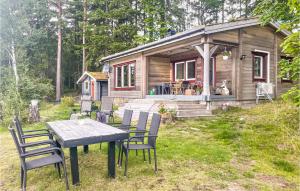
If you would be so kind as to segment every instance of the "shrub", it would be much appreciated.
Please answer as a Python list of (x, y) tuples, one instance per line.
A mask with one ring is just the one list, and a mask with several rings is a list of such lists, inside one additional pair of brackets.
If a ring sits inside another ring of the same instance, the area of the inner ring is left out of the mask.
[(61, 100), (61, 104), (64, 106), (69, 107), (73, 107), (75, 103), (75, 99), (72, 97), (63, 97)]

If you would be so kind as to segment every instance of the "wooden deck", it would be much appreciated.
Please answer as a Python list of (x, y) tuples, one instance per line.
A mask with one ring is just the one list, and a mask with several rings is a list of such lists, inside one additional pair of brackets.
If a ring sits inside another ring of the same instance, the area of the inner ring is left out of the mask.
[[(203, 96), (201, 95), (185, 96), (187, 95), (146, 95), (145, 99), (163, 100), (183, 101), (203, 101), (205, 100)], [(236, 97), (232, 95), (226, 96), (215, 95), (211, 95), (211, 101), (232, 101), (236, 100)]]

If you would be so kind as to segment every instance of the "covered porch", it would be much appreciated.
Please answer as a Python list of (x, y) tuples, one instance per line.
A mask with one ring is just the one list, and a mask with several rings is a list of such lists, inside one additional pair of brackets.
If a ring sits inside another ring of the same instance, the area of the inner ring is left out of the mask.
[(146, 98), (151, 99), (163, 99), (189, 101), (193, 101), (197, 100), (202, 101), (227, 100), (236, 100), (236, 68), (238, 56), (237, 57), (238, 46), (237, 42), (224, 41), (207, 37), (203, 37), (199, 41), (195, 41), (184, 44), (178, 46), (174, 46), (146, 54), (147, 70), (147, 93)]

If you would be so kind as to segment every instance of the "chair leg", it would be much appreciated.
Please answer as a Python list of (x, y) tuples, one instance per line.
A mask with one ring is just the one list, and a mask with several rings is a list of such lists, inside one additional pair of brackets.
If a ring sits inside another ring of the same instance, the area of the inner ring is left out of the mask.
[(151, 156), (150, 149), (148, 149), (148, 154), (149, 160), (149, 164), (151, 164)]
[[(136, 156), (138, 156), (138, 150), (136, 150)], [(134, 143), (137, 144), (137, 142)]]
[(146, 161), (145, 152), (144, 148), (143, 150), (143, 155), (144, 161)]
[(69, 185), (68, 181), (67, 172), (66, 168), (65, 161), (63, 161), (62, 164), (64, 172), (65, 181), (66, 185), (66, 190), (69, 190)]
[(157, 161), (156, 148), (154, 148), (154, 153), (155, 167), (155, 173), (157, 173)]
[(124, 153), (125, 155), (125, 150), (124, 150), (122, 145), (121, 151), (121, 155), (120, 164), (120, 169), (122, 167), (123, 157)]
[(26, 191), (27, 175), (27, 171), (25, 169), (23, 175), (23, 180), (22, 191)]
[(59, 178), (61, 178), (61, 172), (60, 167), (60, 163), (57, 163), (57, 167)]
[(118, 148), (118, 162), (117, 162), (119, 167), (120, 166), (121, 166), (120, 162), (121, 164), (121, 158), (122, 148), (122, 144), (121, 142)]
[(23, 186), (24, 172), (24, 171), (21, 165), (20, 177), (21, 179), (21, 189)]
[(100, 151), (102, 148), (102, 143), (100, 143)]
[(125, 167), (124, 177), (125, 176), (127, 176), (128, 160), (128, 156), (129, 158), (128, 154), (128, 150), (127, 148), (125, 152), (126, 154)]

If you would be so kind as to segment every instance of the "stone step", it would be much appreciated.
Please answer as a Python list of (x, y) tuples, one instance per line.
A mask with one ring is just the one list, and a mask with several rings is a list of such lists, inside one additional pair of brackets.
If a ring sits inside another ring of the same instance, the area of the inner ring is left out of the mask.
[(203, 109), (201, 110), (178, 110), (177, 113), (177, 117), (188, 117), (201, 116), (206, 115), (204, 116), (211, 115), (212, 115), (212, 111), (210, 110)]
[(206, 105), (194, 104), (178, 104), (177, 106), (178, 110), (195, 110), (202, 109), (206, 109)]

